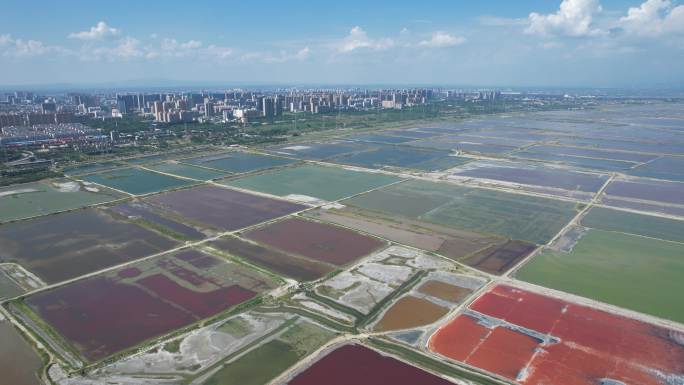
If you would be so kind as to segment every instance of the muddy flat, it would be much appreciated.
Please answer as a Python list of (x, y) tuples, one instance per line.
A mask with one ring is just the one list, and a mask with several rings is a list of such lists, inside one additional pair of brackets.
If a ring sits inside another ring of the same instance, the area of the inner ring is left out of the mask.
[(0, 383), (11, 385), (40, 385), (41, 383), (38, 379), (38, 372), (42, 364), (39, 357), (28, 344), (12, 326), (8, 321), (0, 321), (0, 362)]
[(412, 296), (406, 296), (397, 301), (385, 314), (375, 327), (375, 331), (384, 331), (406, 329), (430, 324), (436, 321), (448, 313), (449, 309), (438, 305), (424, 299)]
[(472, 290), (443, 282), (434, 280), (424, 282), (418, 289), (419, 292), (447, 301), (454, 303), (460, 303), (472, 293)]

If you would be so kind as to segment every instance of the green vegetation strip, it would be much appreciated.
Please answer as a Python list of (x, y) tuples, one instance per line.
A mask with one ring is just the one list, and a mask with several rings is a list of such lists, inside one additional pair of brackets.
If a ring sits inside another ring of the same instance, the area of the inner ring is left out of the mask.
[(306, 295), (311, 298), (326, 305), (344, 313), (354, 316), (357, 320), (358, 324), (358, 320), (366, 317), (367, 316), (357, 310), (320, 295), (311, 290), (306, 292)]
[(130, 221), (141, 226), (157, 232), (161, 234), (182, 242), (189, 241), (193, 241), (194, 239), (173, 230), (167, 227), (144, 219), (139, 218)]
[(293, 313), (313, 320), (320, 324), (337, 331), (347, 333), (356, 334), (357, 330), (355, 327), (337, 322), (330, 319), (304, 309), (283, 305), (280, 306), (271, 308), (272, 307), (260, 307), (253, 310), (263, 313)]
[(265, 275), (274, 280), (275, 283), (279, 285), (285, 284), (286, 282), (284, 277), (278, 273), (266, 268), (260, 266), (255, 264), (251, 261), (242, 258), (210, 246), (202, 246), (201, 250), (209, 254), (215, 255), (215, 256), (226, 259), (236, 264), (244, 267), (250, 270), (255, 270)]
[(25, 173), (18, 175), (1, 175), (0, 182), (0, 186), (7, 186), (32, 182), (50, 178), (64, 177), (63, 173), (52, 171), (40, 171), (38, 172)]
[(261, 385), (266, 384), (299, 360), (299, 356), (291, 348), (291, 346), (278, 340), (272, 340), (254, 349), (246, 354), (238, 360), (227, 365), (218, 371), (206, 381), (201, 384), (205, 385)]
[(485, 374), (477, 372), (473, 370), (457, 367), (441, 362), (429, 357), (424, 354), (387, 341), (380, 338), (370, 337), (367, 341), (371, 346), (383, 351), (396, 355), (411, 362), (415, 363), (424, 368), (450, 377), (469, 381), (474, 384), (481, 385), (495, 385), (510, 384), (507, 382), (501, 381)]

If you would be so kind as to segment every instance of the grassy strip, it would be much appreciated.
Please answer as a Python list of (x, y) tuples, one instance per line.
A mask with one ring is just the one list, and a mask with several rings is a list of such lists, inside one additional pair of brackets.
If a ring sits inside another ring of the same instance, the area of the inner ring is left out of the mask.
[(428, 272), (424, 270), (420, 270), (409, 279), (403, 283), (394, 291), (380, 301), (376, 305), (368, 314), (368, 315), (358, 320), (356, 327), (362, 328), (366, 326), (383, 310), (385, 306), (393, 302), (397, 298), (410, 290), (428, 274)]
[(457, 367), (434, 359), (424, 354), (378, 338), (370, 337), (366, 341), (373, 347), (396, 355), (429, 370), (454, 378), (470, 381), (471, 383), (479, 385), (508, 385), (510, 382), (503, 381), (490, 376), (484, 373), (480, 373), (473, 370)]
[(281, 285), (286, 283), (285, 277), (274, 271), (253, 263), (253, 262), (223, 251), (211, 246), (203, 245), (199, 247), (201, 251), (205, 252), (208, 254), (224, 259), (251, 270), (255, 270), (264, 275), (274, 280), (274, 284)]
[(140, 218), (132, 221), (132, 222), (160, 233), (173, 239), (184, 242), (187, 241), (196, 241), (189, 237), (177, 232), (162, 225)]
[(354, 326), (346, 325), (337, 322), (304, 309), (283, 305), (274, 308), (268, 307), (261, 307), (253, 310), (263, 313), (293, 313), (314, 320), (314, 321), (338, 332), (356, 334), (357, 330)]
[(178, 353), (180, 350), (180, 344), (181, 344), (183, 340), (182, 338), (179, 338), (168, 342), (163, 345), (162, 349), (167, 352), (172, 353)]
[(358, 320), (366, 317), (367, 316), (357, 310), (320, 295), (313, 290), (309, 290), (311, 291), (306, 291), (306, 295), (311, 298), (341, 312), (354, 316)]
[(60, 172), (58, 172), (49, 170), (47, 171), (29, 172), (16, 175), (1, 175), (0, 182), (0, 186), (6, 186), (31, 182), (49, 178), (56, 178), (65, 176)]

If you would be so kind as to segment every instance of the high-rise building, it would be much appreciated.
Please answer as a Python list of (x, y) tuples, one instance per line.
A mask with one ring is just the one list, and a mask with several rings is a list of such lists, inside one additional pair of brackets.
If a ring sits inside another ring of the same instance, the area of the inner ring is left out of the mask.
[(205, 100), (204, 107), (204, 113), (207, 118), (214, 115), (214, 105), (212, 102), (206, 101)]
[(162, 108), (164, 113), (167, 113), (174, 109), (175, 105), (176, 104), (172, 101), (166, 101), (162, 103)]
[(274, 114), (277, 118), (278, 117), (282, 116), (283, 110), (283, 99), (282, 97), (278, 97), (276, 96), (274, 100)]
[(185, 110), (181, 110), (179, 114), (180, 114), (180, 121), (185, 122), (192, 122), (194, 117), (193, 116), (193, 112), (191, 111)]
[(274, 101), (272, 98), (268, 97), (269, 98), (263, 98), (262, 103), (262, 116), (269, 118), (273, 118), (274, 114)]
[(47, 114), (56, 113), (57, 108), (56, 107), (56, 103), (54, 102), (45, 102), (41, 104), (41, 111), (43, 114)]
[(27, 117), (27, 123), (30, 127), (31, 126), (38, 124), (55, 124), (55, 114), (53, 113), (51, 114), (28, 114)]
[(155, 101), (161, 101), (162, 99), (161, 95), (159, 94), (145, 94), (144, 97), (144, 101), (146, 106), (149, 105), (151, 106)]
[(163, 107), (163, 103), (158, 100), (153, 103), (152, 113), (153, 112), (156, 121), (162, 121), (163, 119), (163, 114), (164, 112)]
[(117, 107), (122, 114), (132, 113), (137, 106), (138, 100), (138, 95), (133, 94), (121, 95), (117, 95)]
[(0, 114), (0, 127), (11, 126), (22, 126), (26, 124), (26, 120), (27, 118), (25, 114)]
[(187, 95), (190, 102), (190, 106), (196, 106), (204, 103), (204, 99), (202, 95), (197, 93), (192, 93), (188, 95)]

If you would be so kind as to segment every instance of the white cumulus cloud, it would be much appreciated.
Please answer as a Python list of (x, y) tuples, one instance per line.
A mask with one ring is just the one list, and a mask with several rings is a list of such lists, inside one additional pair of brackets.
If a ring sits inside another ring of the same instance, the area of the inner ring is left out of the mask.
[(163, 38), (158, 45), (150, 45), (145, 47), (145, 57), (148, 59), (165, 58), (187, 59), (214, 59), (222, 61), (232, 56), (234, 52), (232, 48), (213, 44), (205, 45), (202, 41), (196, 40), (180, 41), (173, 38)]
[(311, 51), (309, 47), (308, 46), (303, 48), (298, 51), (293, 56), (294, 59), (299, 60), (305, 60), (309, 58), (311, 53)]
[(203, 42), (195, 40), (190, 40), (188, 41), (180, 44), (180, 48), (183, 49), (189, 49), (189, 50), (193, 49), (197, 49), (201, 47)]
[(111, 61), (119, 59), (132, 59), (141, 57), (145, 55), (145, 49), (141, 45), (139, 40), (131, 37), (127, 37), (118, 41), (117, 45), (111, 46), (105, 46), (94, 48), (83, 46), (81, 53), (81, 59), (86, 60), (101, 60), (103, 59)]
[(433, 33), (431, 39), (427, 40), (420, 41), (418, 45), (433, 48), (443, 48), (456, 46), (464, 43), (466, 40), (464, 37), (451, 35), (445, 32), (438, 31)]
[(215, 45), (209, 45), (206, 50), (207, 54), (221, 60), (224, 60), (233, 55), (233, 49), (228, 47), (224, 47)]
[(600, 35), (604, 32), (593, 25), (593, 19), (596, 14), (601, 12), (602, 8), (598, 0), (563, 0), (558, 11), (551, 14), (541, 14), (534, 12), (529, 15), (528, 20), (529, 24), (525, 31), (530, 34), (571, 36), (575, 37)]
[(24, 40), (18, 39), (14, 41), (15, 45), (14, 56), (35, 56), (44, 54), (48, 52), (51, 48), (45, 46), (41, 41), (31, 40)]
[(4, 46), (12, 43), (13, 41), (12, 37), (8, 34), (4, 34), (0, 35), (0, 46)]
[(627, 16), (620, 18), (619, 25), (628, 33), (645, 36), (659, 36), (665, 34), (669, 34), (684, 33), (684, 5), (680, 5), (673, 7), (669, 0), (647, 0), (638, 7), (632, 7), (628, 9)]
[(291, 61), (303, 61), (308, 59), (311, 54), (311, 49), (307, 46), (296, 51), (290, 52), (282, 50), (277, 54), (269, 52), (246, 52), (240, 56), (240, 60), (245, 61), (257, 61), (265, 63), (283, 63)]
[(281, 51), (279, 55), (267, 55), (263, 58), (265, 62), (272, 62), (279, 63), (291, 61), (302, 61), (307, 59), (310, 57), (311, 51), (308, 46), (294, 52)]
[(193, 40), (189, 40), (185, 42), (179, 42), (178, 40), (170, 38), (164, 38), (160, 44), (160, 52), (154, 52), (154, 56), (176, 57), (181, 58), (194, 56), (202, 48), (203, 44), (201, 41)]
[(109, 37), (116, 36), (120, 34), (120, 30), (109, 26), (103, 21), (100, 21), (94, 26), (89, 29), (91, 30), (71, 33), (68, 37), (73, 39), (84, 40), (100, 40)]
[(394, 46), (394, 40), (389, 38), (371, 39), (361, 27), (355, 26), (350, 31), (349, 35), (340, 41), (338, 45), (338, 51), (344, 53), (352, 52), (359, 49), (382, 50), (390, 48)]
[(120, 57), (125, 58), (140, 57), (143, 53), (140, 47), (140, 41), (134, 38), (128, 37), (121, 40), (119, 44), (115, 48), (115, 54)]
[(60, 46), (46, 45), (42, 42), (37, 40), (29, 39), (14, 38), (8, 34), (0, 35), (0, 47), (3, 47), (2, 55), (8, 57), (13, 57), (17, 58), (24, 57), (34, 57), (48, 54), (57, 55), (67, 55), (72, 53), (71, 51)]

